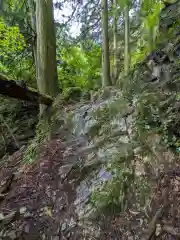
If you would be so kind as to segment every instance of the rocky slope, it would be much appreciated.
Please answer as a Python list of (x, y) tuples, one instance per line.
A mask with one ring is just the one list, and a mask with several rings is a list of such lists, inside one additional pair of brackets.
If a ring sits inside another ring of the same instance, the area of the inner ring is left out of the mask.
[[(153, 230), (158, 231), (158, 223), (161, 227), (158, 234), (167, 234), (167, 229), (173, 230), (178, 235), (178, 223), (174, 215), (174, 225), (169, 225), (169, 215), (178, 210), (179, 166), (175, 155), (162, 145), (158, 134), (147, 136), (147, 144), (153, 153), (141, 155), (142, 146), (134, 141), (136, 112), (134, 107), (129, 105), (123, 98), (119, 91), (111, 89), (105, 89), (95, 103), (80, 104), (59, 110), (54, 115), (55, 130), (51, 141), (42, 146), (38, 162), (29, 166), (22, 163), (23, 149), (16, 153), (5, 163), (7, 167), (2, 167), (0, 179), (5, 180), (3, 187), (9, 183), (5, 178), (13, 179), (9, 186), (2, 191), (1, 210), (1, 239), (8, 239), (125, 239), (133, 237), (147, 239), (148, 234), (152, 234), (152, 229), (147, 226), (148, 221), (157, 215), (161, 214), (161, 222), (155, 221)], [(92, 205), (90, 201), (94, 189), (106, 182), (114, 182), (116, 189), (120, 188), (108, 204), (103, 196)], [(120, 187), (125, 187), (120, 183), (126, 179), (120, 176), (121, 169), (125, 174), (129, 168), (129, 173), (134, 170), (133, 182), (129, 180), (128, 193), (125, 197)], [(144, 195), (143, 191), (147, 190), (147, 186), (139, 185), (147, 180), (151, 190), (146, 195), (144, 201), (140, 200)], [(103, 209), (103, 205), (108, 206), (112, 205), (115, 212), (107, 214)], [(165, 208), (167, 204), (171, 206), (168, 211), (158, 212), (161, 205)], [(175, 197), (177, 206), (173, 206)], [(143, 236), (145, 228), (148, 228), (147, 232)], [(119, 201), (114, 203), (118, 195)], [(57, 122), (61, 124), (57, 129)], [(60, 108), (57, 102), (56, 109)], [(149, 169), (146, 163), (150, 163)], [(164, 221), (166, 225), (164, 230)]]
[[(180, 185), (180, 177), (179, 154), (174, 151), (179, 149), (179, 69), (179, 47), (178, 28), (174, 32), (171, 38), (161, 43), (154, 52), (149, 55), (146, 61), (136, 66), (131, 73), (130, 78), (124, 80), (123, 89), (107, 88), (98, 93), (93, 102), (83, 102), (69, 106), (63, 106), (61, 101), (57, 99), (53, 108), (51, 132), (52, 140), (42, 142), (41, 132), (37, 132), (38, 136), (34, 139), (28, 149), (22, 148), (6, 160), (1, 167), (0, 176), (1, 181), (0, 194), (0, 239), (153, 239), (178, 239), (180, 235), (179, 195)], [(173, 21), (179, 20), (179, 2), (170, 6), (171, 11), (175, 11)], [(168, 22), (172, 15), (166, 20), (162, 17), (167, 15), (162, 13), (160, 27), (162, 32), (169, 27)], [(160, 71), (148, 68), (147, 61), (156, 61), (156, 66)], [(29, 163), (36, 162), (29, 165), (23, 163), (23, 156)], [(39, 161), (34, 161), (37, 155)], [(159, 71), (160, 75), (153, 75)], [(164, 11), (169, 11), (169, 6)], [(167, 24), (161, 26), (162, 22)]]

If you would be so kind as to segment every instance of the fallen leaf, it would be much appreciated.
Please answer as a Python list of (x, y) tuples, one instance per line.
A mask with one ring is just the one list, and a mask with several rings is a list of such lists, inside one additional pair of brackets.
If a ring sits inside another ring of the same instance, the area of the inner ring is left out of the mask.
[(159, 236), (162, 230), (162, 228), (160, 224), (156, 224), (156, 228), (155, 233), (156, 236)]
[(134, 215), (137, 215), (141, 212), (134, 211), (129, 209), (129, 212)]
[(31, 232), (30, 231), (30, 228), (28, 224), (24, 227), (24, 232), (27, 233)]
[(0, 201), (3, 201), (7, 195), (8, 194), (0, 194)]
[(8, 237), (12, 240), (18, 239), (17, 238), (17, 236), (15, 231), (9, 231), (7, 234)]
[(65, 229), (68, 227), (66, 222), (64, 222), (61, 227), (61, 231), (67, 230)]
[(0, 223), (3, 222), (3, 224), (7, 224), (5, 225), (9, 224), (9, 223), (14, 221), (18, 215), (18, 212), (17, 211), (13, 211), (8, 214), (4, 216), (5, 215), (1, 215), (2, 218), (0, 219)]
[(51, 217), (52, 217), (52, 212), (50, 208), (46, 207), (43, 209), (45, 210), (45, 214)]
[(2, 213), (0, 213), (0, 221), (4, 219), (4, 214)]
[(178, 176), (176, 176), (176, 181), (177, 179), (180, 183), (180, 177)]
[(8, 192), (12, 182), (14, 179), (15, 175), (13, 173), (11, 176), (6, 179), (6, 180), (1, 183), (0, 190), (0, 194), (4, 194), (4, 193)]
[(27, 208), (25, 207), (21, 207), (19, 211), (20, 211), (20, 214), (24, 214), (26, 212)]

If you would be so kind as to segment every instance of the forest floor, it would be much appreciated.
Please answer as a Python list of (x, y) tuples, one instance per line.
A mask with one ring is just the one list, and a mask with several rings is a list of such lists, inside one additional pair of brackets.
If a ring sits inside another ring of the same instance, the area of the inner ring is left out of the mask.
[[(83, 231), (78, 219), (74, 202), (76, 199), (76, 185), (77, 183), (75, 178), (64, 180), (62, 177), (63, 170), (67, 165), (67, 157), (65, 156), (66, 146), (64, 139), (56, 137), (45, 145), (41, 150), (39, 161), (30, 167), (24, 166), (22, 160), (25, 149), (23, 148), (16, 152), (5, 161), (0, 167), (0, 239), (50, 239), (54, 240), (69, 239), (96, 239), (88, 235), (84, 236)], [(177, 165), (172, 169), (162, 172), (156, 180), (153, 187), (151, 200), (144, 211), (137, 211), (136, 206), (135, 208), (119, 214), (115, 213), (113, 217), (106, 218), (101, 237), (97, 239), (137, 239), (147, 240), (152, 239), (180, 239), (180, 166)], [(79, 147), (79, 143), (75, 141), (72, 149), (75, 154)]]

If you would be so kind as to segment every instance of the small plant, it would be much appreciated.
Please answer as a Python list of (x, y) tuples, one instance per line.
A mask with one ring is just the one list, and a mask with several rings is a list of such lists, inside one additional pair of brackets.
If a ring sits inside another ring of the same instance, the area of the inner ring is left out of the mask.
[(124, 167), (126, 168), (122, 168), (122, 170), (115, 174), (114, 175), (111, 180), (109, 180), (102, 184), (103, 185), (94, 190), (91, 200), (92, 201), (92, 205), (100, 211), (104, 211), (107, 209), (111, 212), (115, 211), (118, 208), (121, 212), (126, 206), (129, 187), (131, 186), (132, 177), (132, 173), (129, 168)]
[(32, 164), (36, 162), (38, 157), (39, 152), (44, 142), (47, 138), (49, 134), (50, 130), (50, 126), (47, 126), (47, 124), (45, 120), (41, 120), (38, 124), (36, 128), (36, 134), (35, 138), (30, 141), (26, 151), (23, 159), (25, 164)]

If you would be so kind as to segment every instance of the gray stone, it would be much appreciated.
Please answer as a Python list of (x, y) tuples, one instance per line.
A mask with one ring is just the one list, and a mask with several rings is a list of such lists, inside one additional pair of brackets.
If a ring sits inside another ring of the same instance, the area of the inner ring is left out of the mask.
[(17, 235), (16, 237), (16, 232), (15, 231), (11, 231), (9, 232), (8, 232), (6, 236), (7, 236), (11, 239), (13, 240), (16, 239)]
[(27, 208), (24, 206), (25, 207), (20, 207), (20, 211), (19, 209), (20, 213), (20, 214), (24, 214), (26, 212)]
[(60, 237), (58, 236), (54, 236), (50, 239), (53, 240), (60, 240)]
[(29, 212), (27, 212), (24, 214), (24, 218), (28, 218), (33, 217), (33, 214)]
[(44, 234), (42, 234), (42, 240), (45, 240), (46, 239), (46, 235)]
[(24, 228), (24, 232), (27, 233), (31, 232), (30, 231), (30, 228), (28, 224), (26, 224)]
[(66, 239), (70, 239), (71, 235), (72, 235), (71, 232), (69, 232), (66, 237), (68, 238)]
[(71, 163), (70, 165), (65, 165), (60, 167), (58, 173), (59, 171), (59, 175), (60, 175), (62, 179), (66, 178), (67, 174), (68, 174), (72, 167)]
[(2, 213), (0, 213), (0, 221), (4, 219), (4, 214)]
[(66, 230), (68, 226), (66, 222), (64, 222), (61, 226), (61, 231), (65, 231)]
[(70, 220), (69, 226), (70, 228), (74, 228), (77, 224), (75, 220), (72, 218)]

